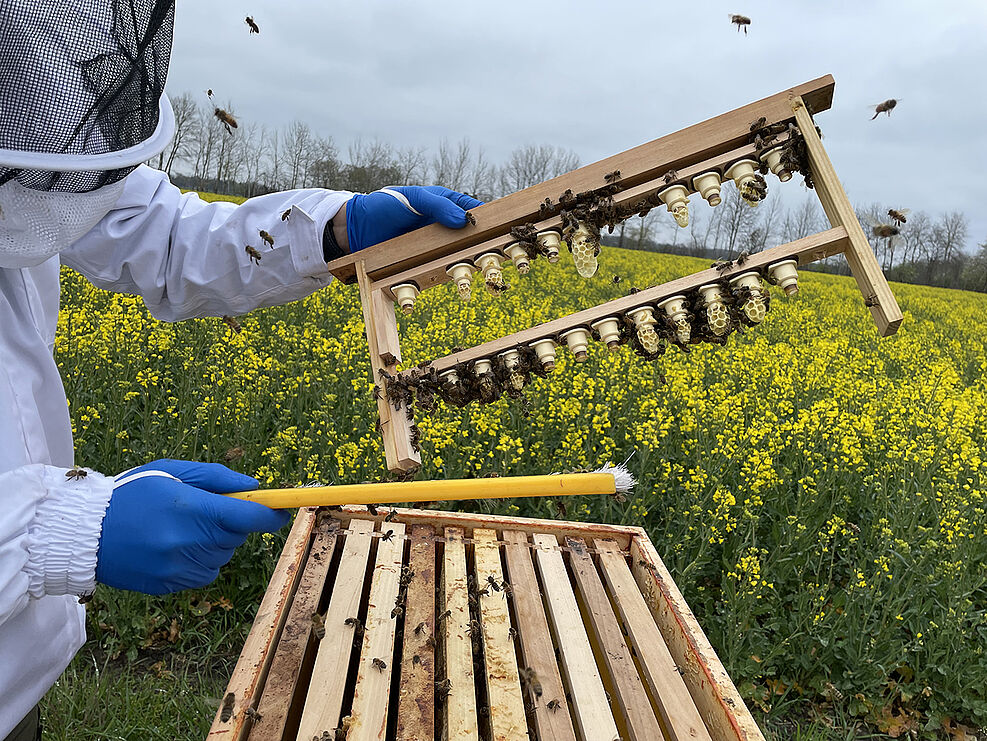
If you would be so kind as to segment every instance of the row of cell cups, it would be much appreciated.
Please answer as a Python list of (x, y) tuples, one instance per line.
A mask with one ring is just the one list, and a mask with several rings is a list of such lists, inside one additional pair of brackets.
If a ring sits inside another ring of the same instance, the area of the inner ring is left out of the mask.
[[(676, 340), (683, 345), (690, 343), (692, 331), (686, 295), (678, 294), (665, 299), (655, 305), (643, 305), (623, 313), (633, 323), (637, 338), (646, 354), (652, 355), (658, 352), (662, 340), (656, 328), (657, 322), (655, 311), (664, 311), (673, 324)], [(556, 362), (556, 347), (564, 341), (578, 363), (587, 361), (591, 331), (584, 327), (578, 327), (559, 333), (557, 342), (552, 338), (543, 338), (530, 343), (529, 347), (534, 351), (545, 372), (553, 372)], [(741, 309), (752, 324), (759, 324), (767, 314), (766, 295), (759, 272), (749, 271), (730, 280), (731, 290), (744, 291), (745, 297)], [(714, 334), (724, 336), (730, 332), (730, 320), (721, 283), (701, 285), (698, 290), (703, 299), (707, 323)], [(797, 259), (788, 259), (768, 266), (769, 280), (781, 287), (788, 297), (798, 293)], [(621, 345), (621, 317), (614, 315), (592, 322), (590, 326), (612, 353)], [(520, 370), (520, 354), (515, 348), (498, 354), (509, 373), (508, 385), (520, 392), (526, 381)], [(475, 361), (474, 372), (478, 377), (493, 371), (493, 362), (490, 358)], [(459, 382), (456, 370), (448, 370), (440, 374), (442, 380), (454, 385)]]
[[(753, 191), (753, 186), (757, 179), (756, 174), (760, 164), (753, 159), (747, 158), (734, 163), (725, 170), (725, 179), (733, 181), (746, 202), (755, 207), (759, 199)], [(686, 185), (674, 184), (660, 191), (658, 195), (680, 227), (687, 227), (689, 223), (688, 205), (690, 192)], [(719, 171), (713, 169), (692, 178), (693, 192), (698, 192), (713, 208), (721, 203), (720, 193), (722, 181)], [(790, 180), (793, 174), (782, 164), (783, 146), (777, 146), (760, 155), (761, 161), (783, 182)]]
[[(525, 275), (530, 269), (530, 259), (527, 252), (519, 242), (513, 242), (504, 249), (504, 254), (492, 250), (483, 253), (474, 259), (473, 263), (462, 261), (451, 266), (445, 271), (456, 285), (458, 294), (464, 302), (471, 299), (471, 286), (473, 273), (478, 271), (482, 273), (486, 287), (492, 295), (498, 295), (505, 287), (502, 266), (509, 258), (520, 274)], [(537, 234), (536, 238), (543, 254), (552, 265), (559, 261), (562, 234), (556, 230), (545, 230)], [(411, 314), (420, 290), (414, 282), (406, 282), (392, 287), (391, 291), (404, 314)]]

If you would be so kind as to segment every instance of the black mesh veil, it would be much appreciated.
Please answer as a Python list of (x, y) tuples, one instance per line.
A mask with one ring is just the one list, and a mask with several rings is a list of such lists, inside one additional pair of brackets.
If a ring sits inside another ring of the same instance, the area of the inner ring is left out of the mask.
[(169, 64), (174, 20), (174, 0), (0, 0), (0, 185), (14, 179), (33, 190), (87, 192), (119, 180), (141, 162), (162, 151), (170, 137), (171, 112), (163, 92)]

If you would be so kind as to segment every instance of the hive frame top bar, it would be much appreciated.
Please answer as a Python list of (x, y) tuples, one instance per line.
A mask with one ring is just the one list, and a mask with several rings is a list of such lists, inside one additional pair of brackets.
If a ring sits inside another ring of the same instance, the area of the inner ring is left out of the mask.
[(723, 114), (488, 203), (473, 210), (477, 223), (460, 230), (451, 230), (436, 224), (422, 228), (328, 263), (330, 272), (348, 284), (356, 281), (356, 262), (363, 262), (369, 278), (374, 281), (508, 233), (512, 227), (538, 220), (539, 208), (546, 198), (556, 199), (566, 189), (578, 192), (598, 188), (607, 173), (620, 170), (620, 189), (632, 188), (658, 178), (670, 170), (677, 170), (741, 147), (749, 141), (751, 122), (764, 115), (768, 126), (793, 119), (792, 101), (800, 96), (812, 114), (831, 108), (836, 83), (830, 74), (816, 79)]

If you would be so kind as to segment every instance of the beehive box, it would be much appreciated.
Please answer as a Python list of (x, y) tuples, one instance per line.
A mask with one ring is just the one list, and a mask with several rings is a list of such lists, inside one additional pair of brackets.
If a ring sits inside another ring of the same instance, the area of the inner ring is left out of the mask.
[(249, 741), (363, 739), (512, 741), (518, 739), (603, 741), (669, 739), (764, 740), (759, 730), (643, 528), (383, 507), (374, 516), (364, 508), (348, 507), (340, 511), (300, 510), (208, 736), (212, 741)]

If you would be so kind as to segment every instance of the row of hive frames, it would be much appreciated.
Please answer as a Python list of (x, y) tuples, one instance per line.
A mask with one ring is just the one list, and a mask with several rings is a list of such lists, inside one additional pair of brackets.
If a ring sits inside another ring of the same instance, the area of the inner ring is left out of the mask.
[[(693, 328), (691, 324), (688, 299), (685, 294), (677, 294), (655, 303), (644, 303), (619, 315), (613, 314), (591, 322), (588, 327), (581, 326), (568, 329), (553, 337), (544, 337), (528, 344), (546, 373), (553, 371), (556, 363), (556, 348), (564, 343), (572, 353), (576, 362), (586, 362), (590, 338), (596, 334), (612, 353), (622, 344), (621, 325), (624, 317), (632, 323), (635, 335), (644, 353), (649, 356), (657, 355), (663, 341), (657, 329), (658, 320), (654, 312), (664, 312), (674, 329), (675, 341), (684, 346), (691, 343)], [(740, 308), (750, 325), (762, 322), (767, 312), (767, 295), (760, 272), (751, 270), (729, 279), (729, 290), (742, 297)], [(705, 314), (703, 318), (714, 336), (725, 337), (731, 330), (731, 322), (724, 294), (724, 284), (708, 282), (697, 289)], [(501, 362), (508, 373), (508, 388), (520, 392), (526, 383), (526, 377), (521, 371), (520, 351), (516, 348), (501, 352), (494, 358), (484, 358), (473, 361), (472, 372), (478, 378), (493, 377), (494, 362)], [(788, 297), (798, 292), (797, 259), (785, 259), (767, 267), (768, 279), (779, 286)], [(460, 381), (457, 368), (439, 373), (443, 383), (455, 387)]]
[[(488, 291), (497, 296), (504, 288), (502, 265), (509, 259), (521, 275), (529, 272), (531, 256), (519, 242), (511, 242), (503, 251), (489, 250), (476, 257), (472, 263), (461, 261), (449, 267), (446, 272), (456, 284), (459, 297), (465, 301), (470, 300), (472, 275), (477, 270), (481, 271)], [(688, 205), (690, 192), (699, 193), (713, 208), (721, 203), (721, 176), (719, 170), (710, 170), (692, 178), (693, 192), (681, 183), (668, 186), (657, 194), (680, 227), (688, 227), (689, 220)], [(570, 247), (578, 273), (584, 277), (591, 277), (597, 270), (597, 251), (598, 237), (581, 222), (570, 237)], [(725, 169), (725, 178), (734, 182), (746, 203), (756, 206), (761, 197), (757, 187), (759, 162), (745, 157)], [(556, 229), (547, 229), (538, 233), (536, 238), (542, 253), (553, 264), (559, 261), (562, 233)], [(784, 183), (793, 176), (782, 162), (783, 145), (779, 145), (768, 150), (760, 155), (761, 162)], [(415, 282), (405, 282), (390, 288), (404, 314), (411, 314), (420, 289)]]

